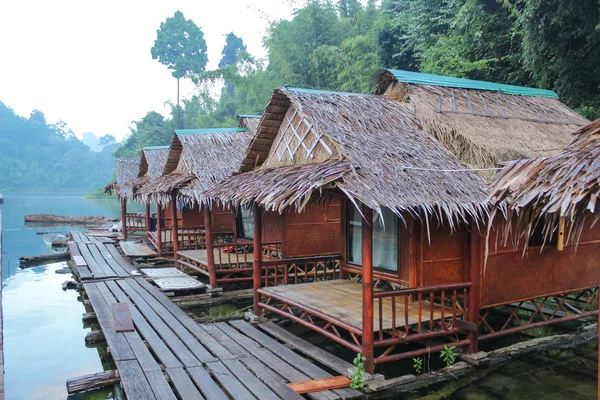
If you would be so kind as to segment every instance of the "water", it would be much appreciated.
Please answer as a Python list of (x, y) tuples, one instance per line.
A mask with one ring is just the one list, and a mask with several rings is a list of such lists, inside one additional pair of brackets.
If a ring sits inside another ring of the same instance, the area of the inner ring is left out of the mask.
[[(109, 199), (88, 199), (75, 195), (17, 195), (5, 194), (4, 203), (1, 207), (3, 220), (2, 274), (3, 290), (5, 374), (5, 391), (7, 399), (63, 399), (67, 397), (65, 384), (67, 379), (104, 370), (99, 353), (103, 349), (85, 348), (84, 337), (91, 329), (83, 327), (81, 316), (86, 311), (82, 303), (78, 301), (78, 293), (72, 290), (62, 291), (61, 283), (70, 278), (69, 274), (57, 274), (53, 272), (67, 265), (63, 262), (23, 269), (19, 268), (18, 260), (19, 256), (49, 253), (50, 249), (43, 241), (43, 235), (36, 235), (38, 231), (66, 232), (72, 228), (64, 227), (42, 228), (24, 226), (23, 215), (38, 213), (52, 213), (62, 215), (95, 215), (115, 217), (120, 216), (120, 207), (117, 201)], [(106, 392), (94, 398), (106, 398)]]

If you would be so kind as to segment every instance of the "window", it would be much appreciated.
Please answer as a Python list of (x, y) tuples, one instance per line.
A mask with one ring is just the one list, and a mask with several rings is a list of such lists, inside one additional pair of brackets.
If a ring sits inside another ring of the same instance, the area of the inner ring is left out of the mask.
[[(390, 209), (382, 209), (383, 218), (376, 212), (373, 213), (373, 267), (377, 269), (393, 272), (398, 272), (398, 218)], [(349, 203), (347, 211), (347, 262), (357, 265), (362, 265), (362, 216), (359, 211), (353, 204)]]
[(252, 240), (254, 239), (254, 205), (242, 205), (238, 210), (236, 218), (237, 236), (240, 238)]

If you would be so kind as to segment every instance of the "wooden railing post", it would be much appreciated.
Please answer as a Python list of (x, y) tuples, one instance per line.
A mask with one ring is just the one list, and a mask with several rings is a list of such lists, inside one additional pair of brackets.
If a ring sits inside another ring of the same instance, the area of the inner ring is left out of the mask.
[(261, 312), (260, 308), (258, 305), (261, 299), (261, 295), (258, 291), (261, 287), (262, 240), (262, 229), (261, 225), (262, 221), (261, 214), (261, 209), (259, 205), (255, 203), (254, 208), (254, 243), (253, 278), (254, 300), (254, 314), (259, 316)]
[(173, 248), (174, 260), (177, 261), (177, 251), (179, 250), (178, 233), (177, 207), (177, 197), (175, 191), (172, 191), (171, 196), (171, 203), (172, 225), (172, 234)]
[(122, 198), (121, 200), (121, 204), (122, 224), (122, 230), (123, 240), (127, 240), (127, 216), (126, 218), (127, 210), (127, 202), (126, 198)]
[(206, 244), (208, 266), (209, 272), (209, 283), (212, 289), (217, 287), (216, 267), (215, 264), (214, 255), (212, 225), (212, 214), (209, 205), (204, 205), (205, 240)]
[(156, 229), (157, 237), (157, 252), (160, 257), (162, 254), (162, 210), (161, 206), (157, 201), (156, 207), (157, 213), (156, 211), (157, 217)]
[(150, 230), (150, 203), (148, 202), (146, 202), (145, 207), (145, 230), (146, 236), (145, 234), (146, 239), (148, 237), (148, 233)]
[(478, 330), (479, 324), (480, 302), (481, 268), (481, 234), (479, 230), (476, 226), (472, 226), (472, 231), (469, 236), (469, 280), (472, 285), (469, 292), (468, 303), (468, 321), (474, 323), (476, 327), (475, 330), (468, 333), (468, 337), (470, 343), (467, 349), (467, 354), (472, 354), (478, 352)]
[(364, 218), (362, 221), (362, 302), (363, 306), (362, 321), (362, 354), (366, 359), (364, 366), (367, 373), (374, 374), (374, 351), (373, 342), (374, 338), (373, 319), (373, 255), (372, 250), (373, 239), (372, 235), (373, 213), (372, 209), (363, 204), (362, 209)]

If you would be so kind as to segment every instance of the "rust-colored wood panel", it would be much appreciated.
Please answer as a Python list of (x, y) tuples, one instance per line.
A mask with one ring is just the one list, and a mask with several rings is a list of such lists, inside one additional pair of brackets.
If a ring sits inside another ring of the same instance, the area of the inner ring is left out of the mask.
[[(423, 260), (436, 260), (462, 257), (466, 257), (466, 250), (467, 236), (465, 228), (459, 228), (458, 231), (452, 232), (448, 229), (442, 227), (430, 226), (430, 244), (427, 240), (427, 233), (425, 230), (425, 239), (423, 242)], [(423, 229), (426, 230), (425, 226)]]
[(204, 226), (204, 212), (197, 205), (192, 208), (184, 208), (181, 217), (181, 227), (198, 226)]
[(407, 226), (401, 221), (399, 221), (399, 247), (398, 245), (399, 253), (399, 269), (398, 274), (400, 279), (408, 282), (410, 279), (410, 271), (412, 251), (410, 247), (413, 240), (412, 236), (414, 220), (412, 218), (407, 221)]
[(212, 226), (213, 232), (234, 232), (235, 219), (232, 210), (229, 208), (224, 207), (220, 206), (214, 206), (212, 210)]
[(539, 248), (528, 249), (524, 259), (521, 251), (505, 251), (489, 255), (482, 280), (482, 307), (506, 303), (524, 299), (540, 297), (551, 294), (593, 286), (597, 286), (600, 282), (600, 243), (592, 243), (588, 244), (580, 242), (576, 252), (572, 246), (567, 246), (564, 251), (559, 251), (552, 247), (545, 247), (541, 254)]
[(423, 279), (422, 286), (427, 286), (440, 284), (461, 283), (466, 281), (466, 270), (465, 266), (466, 262), (465, 258), (461, 258), (457, 259), (452, 259), (441, 261), (424, 262), (422, 266), (423, 270)]
[(341, 198), (337, 196), (328, 196), (328, 200), (324, 203), (325, 207), (325, 222), (339, 222), (341, 219)]
[(317, 224), (326, 222), (325, 217), (325, 204), (320, 202), (318, 203), (314, 203), (307, 205), (301, 213), (299, 213), (292, 209), (288, 210), (286, 214), (286, 225), (294, 225)]
[(286, 224), (285, 239), (286, 257), (297, 257), (336, 254), (341, 251), (340, 223), (327, 223), (323, 222), (320, 224), (296, 225)]
[(276, 242), (284, 240), (285, 218), (284, 216), (274, 211), (264, 211), (262, 218), (262, 238), (263, 242)]

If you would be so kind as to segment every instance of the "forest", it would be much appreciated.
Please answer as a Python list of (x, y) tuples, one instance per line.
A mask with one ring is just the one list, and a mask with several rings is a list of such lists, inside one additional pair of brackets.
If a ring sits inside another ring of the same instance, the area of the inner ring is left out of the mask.
[[(600, 52), (596, 51), (600, 43), (600, 7), (597, 0), (391, 0), (361, 2), (357, 0), (309, 0), (294, 12), (293, 19), (272, 22), (263, 41), (269, 56), (261, 60), (248, 53), (242, 37), (229, 33), (217, 70), (207, 70), (206, 44), (201, 29), (178, 12), (162, 24), (151, 52), (153, 57), (173, 71), (175, 79), (192, 79), (197, 87), (197, 94), (171, 103), (171, 114), (166, 117), (152, 110), (133, 124), (130, 135), (115, 155), (120, 156), (135, 156), (143, 146), (168, 144), (174, 128), (232, 127), (237, 125), (236, 114), (261, 114), (274, 87), (289, 86), (368, 93), (372, 90), (371, 77), (377, 69), (385, 67), (550, 89), (558, 93), (562, 101), (589, 119), (600, 118)], [(169, 35), (193, 31), (186, 56), (177, 58), (167, 50)], [(210, 89), (216, 82), (223, 87), (216, 96)]]
[(84, 145), (62, 121), (56, 124), (49, 124), (41, 111), (34, 110), (27, 119), (19, 116), (10, 108), (0, 101), (0, 162), (0, 188), (2, 192), (18, 191), (22, 192), (57, 191), (89, 191), (107, 183), (110, 179), (114, 169), (113, 154), (119, 146), (111, 135), (107, 135), (100, 139), (104, 147), (101, 152), (93, 152), (88, 146)]

